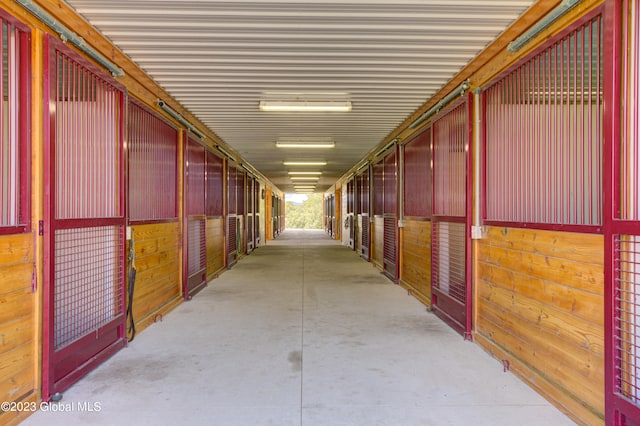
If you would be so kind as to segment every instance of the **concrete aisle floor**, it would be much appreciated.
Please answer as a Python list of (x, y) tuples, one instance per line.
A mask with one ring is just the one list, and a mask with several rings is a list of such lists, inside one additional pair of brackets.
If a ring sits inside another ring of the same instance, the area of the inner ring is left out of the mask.
[[(161, 322), (148, 328), (123, 350), (67, 391), (58, 407), (72, 412), (38, 412), (26, 420), (24, 425), (310, 425), (565, 425), (573, 422), (512, 375), (502, 371), (502, 365), (474, 344), (465, 341), (409, 295), (352, 252), (330, 240), (322, 231), (289, 231), (244, 259), (213, 282), (191, 301), (181, 305)], [(79, 410), (83, 403), (96, 408), (94, 412)]]

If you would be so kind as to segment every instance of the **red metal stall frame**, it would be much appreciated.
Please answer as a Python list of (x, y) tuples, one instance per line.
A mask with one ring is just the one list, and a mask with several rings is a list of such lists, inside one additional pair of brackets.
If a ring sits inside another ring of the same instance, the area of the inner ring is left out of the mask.
[[(144, 219), (131, 219), (131, 201), (127, 206), (127, 215), (129, 223), (138, 225), (143, 224), (169, 223), (179, 221), (179, 199), (178, 195), (179, 179), (178, 180), (179, 172), (179, 153), (180, 131), (168, 121), (163, 118), (157, 113), (137, 99), (129, 97), (128, 102), (158, 120), (164, 125), (174, 130), (176, 134), (175, 139), (176, 160), (174, 173), (175, 185), (175, 191), (174, 216), (165, 218)], [(127, 145), (126, 156), (127, 154), (127, 186), (126, 184), (127, 200), (130, 196), (131, 160), (130, 162), (132, 143), (129, 138)], [(130, 118), (131, 109), (129, 107), (127, 113)], [(127, 128), (128, 130), (131, 123), (129, 122)]]
[[(398, 176), (399, 158), (399, 145), (394, 144), (392, 149), (382, 158), (383, 170), (383, 217), (384, 225), (386, 225), (387, 219), (393, 220), (393, 226), (391, 227), (394, 233), (393, 242), (392, 246), (394, 259), (393, 260), (394, 264), (391, 270), (387, 269), (389, 259), (385, 257), (387, 250), (387, 235), (383, 230), (383, 271), (387, 277), (397, 284), (399, 277), (399, 231), (398, 227), (399, 197), (399, 180)], [(387, 159), (393, 156), (393, 189), (394, 193), (393, 200), (387, 200), (387, 178), (388, 174), (387, 167)], [(391, 212), (387, 213), (388, 203), (392, 204)], [(385, 215), (392, 215), (388, 217)]]
[[(493, 82), (497, 82), (508, 76), (511, 72), (546, 50), (551, 45), (561, 40), (574, 31), (576, 27), (580, 26), (591, 20), (602, 12), (604, 17), (602, 30), (605, 38), (603, 53), (605, 55), (604, 66), (607, 67), (606, 56), (610, 54), (609, 48), (612, 44), (607, 44), (606, 38), (611, 36), (607, 26), (611, 24), (606, 21), (607, 13), (603, 13), (609, 0), (603, 5), (599, 6), (574, 22), (568, 28), (561, 31), (551, 37), (542, 45), (533, 50), (523, 58), (512, 65), (504, 72), (495, 77), (491, 83), (485, 87), (481, 98), (482, 106), (482, 124), (481, 185), (481, 216), (484, 224), (492, 226), (536, 229), (554, 231), (573, 232), (599, 234), (603, 233), (604, 217), (602, 225), (568, 224), (492, 220), (488, 219), (487, 196), (487, 188), (488, 184), (487, 171), (487, 101), (486, 90), (492, 86)], [(608, 195), (604, 185), (606, 163), (603, 162), (603, 195)], [(606, 129), (605, 123), (607, 110), (605, 105), (603, 109), (603, 128)], [(610, 81), (605, 77), (604, 81), (605, 87)], [(605, 155), (603, 146), (602, 156)]]
[(19, 105), (24, 106), (21, 110), (18, 119), (18, 139), (19, 173), (18, 217), (19, 223), (11, 226), (0, 226), (0, 235), (27, 233), (31, 231), (31, 142), (30, 138), (31, 130), (31, 29), (26, 25), (4, 11), (0, 9), (0, 18), (19, 32), (19, 66), (18, 75), (20, 80), (18, 98)]
[[(120, 312), (106, 324), (66, 346), (56, 354), (54, 339), (54, 291), (52, 283), (55, 273), (55, 264), (53, 256), (44, 255), (45, 284), (43, 289), (42, 367), (42, 401), (49, 401), (54, 395), (64, 391), (122, 348), (126, 346), (125, 313), (124, 308), (125, 286), (121, 285), (118, 294), (121, 303)], [(44, 107), (44, 196), (45, 200), (44, 219), (39, 233), (44, 236), (45, 252), (53, 253), (55, 246), (55, 229), (70, 229), (74, 222), (81, 221), (85, 227), (120, 226), (121, 249), (118, 258), (121, 266), (126, 264), (124, 245), (126, 222), (126, 214), (125, 129), (123, 121), (126, 109), (126, 89), (120, 84), (60, 41), (45, 33), (43, 46), (44, 66), (43, 84), (45, 107), (57, 98), (56, 88), (52, 86), (52, 73), (57, 76), (57, 70), (52, 66), (57, 64), (57, 52), (62, 52), (66, 57), (79, 64), (90, 72), (102, 78), (111, 86), (120, 90), (119, 104), (121, 113), (118, 135), (121, 141), (118, 154), (121, 160), (118, 175), (121, 187), (119, 194), (119, 216), (111, 218), (77, 219), (68, 219), (56, 220), (55, 203), (56, 186), (54, 173), (55, 151), (53, 147), (55, 143), (55, 108)], [(57, 381), (55, 363), (57, 358), (61, 358), (68, 362), (65, 366), (73, 365), (73, 370)], [(123, 267), (119, 271), (121, 284), (125, 283)], [(113, 341), (103, 342), (110, 337)], [(68, 359), (74, 356), (78, 361)]]
[[(191, 300), (193, 296), (207, 286), (206, 269), (206, 168), (206, 163), (207, 149), (203, 144), (196, 139), (192, 138), (191, 134), (188, 130), (184, 130), (183, 135), (183, 200), (183, 296), (185, 300)], [(200, 231), (205, 235), (203, 242), (199, 250), (204, 251), (204, 266), (193, 274), (189, 273), (189, 188), (188, 148), (190, 141), (202, 148), (204, 157), (204, 167), (202, 203), (202, 210), (201, 214), (195, 215), (198, 219), (204, 221), (204, 229)]]
[[(462, 334), (465, 340), (473, 340), (472, 329), (472, 282), (471, 278), (472, 262), (472, 245), (471, 232), (473, 208), (473, 159), (470, 154), (473, 141), (473, 93), (468, 93), (467, 95), (449, 105), (431, 121), (432, 131), (431, 142), (432, 162), (435, 156), (434, 147), (435, 140), (433, 124), (441, 117), (466, 102), (467, 108), (467, 144), (465, 152), (465, 162), (466, 174), (464, 178), (465, 186), (465, 217), (463, 222), (465, 227), (464, 233), (465, 237), (465, 279), (465, 323), (459, 324), (451, 317), (447, 315), (437, 315), (455, 330)], [(435, 165), (432, 169), (432, 222), (433, 226), (440, 221), (460, 222), (460, 217), (454, 216), (443, 216), (435, 214), (436, 198), (435, 177)], [(437, 291), (434, 281), (435, 277), (433, 272), (431, 285), (434, 295)], [(435, 313), (439, 313), (434, 299), (432, 307)], [(432, 256), (436, 252), (432, 249)]]
[[(628, 62), (628, 54), (623, 48), (624, 44), (622, 38), (627, 36), (622, 30), (627, 28), (622, 24), (623, 14), (622, 3), (627, 6), (623, 12), (626, 20), (629, 2), (607, 0), (604, 5), (605, 47), (604, 58), (605, 70), (612, 74), (604, 78), (605, 113), (604, 118), (604, 171), (603, 175), (604, 211), (603, 215), (605, 243), (604, 251), (605, 257), (604, 267), (605, 297), (604, 315), (605, 325), (605, 420), (607, 425), (626, 426), (640, 425), (640, 406), (634, 404), (617, 393), (616, 388), (620, 380), (616, 373), (619, 355), (615, 342), (622, 327), (616, 319), (616, 311), (618, 306), (616, 280), (616, 235), (640, 235), (640, 221), (621, 218), (621, 137), (622, 109), (621, 102), (622, 90), (628, 82), (622, 80), (622, 64)], [(638, 93), (632, 93), (633, 101), (638, 106)]]

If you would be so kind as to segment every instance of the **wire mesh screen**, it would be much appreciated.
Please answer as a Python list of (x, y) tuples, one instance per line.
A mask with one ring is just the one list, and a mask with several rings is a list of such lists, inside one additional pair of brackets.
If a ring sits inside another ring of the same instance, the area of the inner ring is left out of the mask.
[(390, 264), (395, 265), (396, 261), (396, 217), (384, 217), (383, 228), (384, 239), (383, 250), (383, 258), (385, 262)]
[(363, 250), (368, 250), (369, 244), (369, 226), (370, 228), (369, 220), (369, 216), (365, 214), (363, 215), (362, 216), (362, 242), (361, 242)]
[(465, 223), (443, 222), (433, 222), (432, 269), (433, 285), (454, 299), (463, 304), (466, 304), (465, 257)]
[(628, 1), (628, 17), (625, 21), (626, 29), (622, 32), (629, 35), (624, 39), (625, 47), (621, 50), (626, 53), (623, 71), (625, 75), (623, 80), (627, 85), (626, 90), (621, 90), (623, 110), (623, 125), (621, 129), (621, 140), (620, 189), (620, 219), (640, 221), (640, 147), (638, 142), (640, 135), (639, 125), (640, 121), (640, 21), (640, 5), (635, 1)]
[(640, 403), (640, 252), (640, 236), (628, 236), (622, 235), (616, 237), (616, 245), (615, 260), (616, 264), (615, 293), (615, 324), (618, 332), (615, 337), (616, 363), (616, 391), (636, 404)]
[(178, 131), (151, 112), (136, 102), (130, 101), (129, 108), (129, 208), (131, 220), (150, 220), (173, 219), (177, 217)]
[(466, 187), (467, 169), (466, 162), (468, 150), (468, 133), (469, 129), (468, 118), (467, 101), (460, 104), (445, 114), (432, 124), (433, 140), (433, 185), (434, 197), (433, 214), (462, 217), (466, 215)]
[(514, 69), (485, 92), (486, 112), (486, 219), (493, 221), (580, 225), (598, 225), (602, 223), (602, 204), (603, 72), (603, 33), (601, 16), (598, 16), (574, 29), (568, 34)]
[(188, 274), (192, 275), (200, 271), (206, 267), (206, 241), (205, 237), (206, 229), (206, 223), (204, 219), (188, 219)]
[(124, 227), (118, 226), (99, 227), (62, 230), (55, 230), (55, 273), (54, 306), (54, 344), (55, 350), (62, 348), (109, 322), (122, 312), (120, 292), (123, 281), (123, 266), (118, 254)]
[(229, 256), (237, 252), (237, 220), (236, 216), (229, 216), (227, 219), (227, 252)]
[(65, 171), (56, 174), (55, 215), (57, 219), (100, 218), (120, 216), (120, 176), (121, 146), (122, 140), (120, 130), (122, 92), (104, 79), (59, 50), (56, 54), (56, 66), (58, 71), (56, 83), (55, 113), (55, 150), (56, 170)]
[(30, 45), (27, 32), (18, 28), (1, 13), (0, 20), (2, 28), (0, 35), (0, 45), (2, 49), (2, 66), (0, 70), (0, 98), (4, 100), (0, 105), (0, 234), (4, 227), (12, 227), (26, 224), (29, 212), (27, 203), (28, 197), (27, 183), (29, 174), (28, 141), (25, 131), (28, 127), (27, 116), (30, 100), (25, 97), (29, 90), (30, 69), (24, 55), (30, 54)]

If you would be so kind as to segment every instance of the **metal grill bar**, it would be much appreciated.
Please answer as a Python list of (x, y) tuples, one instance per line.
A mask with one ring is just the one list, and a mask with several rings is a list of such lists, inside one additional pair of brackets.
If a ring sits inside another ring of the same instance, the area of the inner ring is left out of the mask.
[(177, 175), (178, 131), (164, 121), (157, 115), (134, 101), (129, 101), (129, 209), (131, 221), (135, 221), (177, 219)]
[(384, 261), (394, 265), (396, 264), (396, 217), (385, 217), (383, 225), (383, 232), (384, 244), (383, 253)]
[(228, 178), (227, 182), (228, 190), (227, 192), (228, 196), (228, 205), (227, 209), (229, 214), (237, 214), (237, 171), (235, 167), (229, 165), (228, 172)]
[(615, 318), (614, 322), (616, 331), (614, 344), (616, 353), (615, 372), (615, 378), (616, 392), (625, 397), (634, 404), (640, 403), (640, 267), (640, 236), (632, 236), (620, 235), (615, 237), (615, 251), (614, 255), (616, 275), (615, 282)]
[(433, 136), (433, 147), (434, 173), (433, 184), (434, 198), (433, 213), (439, 215), (464, 217), (466, 213), (466, 179), (467, 175), (466, 158), (468, 147), (468, 130), (467, 101), (461, 103), (436, 121), (432, 126)]
[(627, 20), (628, 30), (624, 33), (629, 35), (623, 50), (626, 54), (626, 65), (623, 69), (624, 76), (623, 80), (627, 86), (627, 90), (622, 90), (622, 100), (624, 119), (624, 123), (621, 129), (620, 164), (619, 168), (620, 178), (620, 219), (640, 221), (640, 149), (639, 145), (640, 131), (639, 125), (640, 119), (640, 29), (640, 8), (636, 2), (630, 2), (630, 15)]
[(237, 251), (237, 219), (235, 215), (228, 217), (227, 222), (227, 250), (228, 256), (234, 255)]
[(223, 161), (220, 157), (210, 152), (206, 152), (206, 215), (210, 217), (221, 217), (223, 213), (224, 176), (224, 166)]
[(57, 230), (55, 236), (55, 280), (56, 284), (54, 292), (54, 348), (58, 350), (113, 320), (122, 310), (120, 295), (123, 273), (123, 269), (118, 252), (122, 230), (122, 226), (111, 226), (64, 230)]
[(244, 193), (245, 195), (244, 189), (245, 181), (244, 183), (245, 173), (240, 169), (236, 169), (236, 195), (237, 209), (236, 213), (239, 215), (243, 215), (245, 212), (245, 200)]
[(119, 142), (120, 91), (85, 67), (59, 51), (57, 57), (57, 66), (60, 71), (57, 82), (56, 119), (56, 169), (66, 171), (56, 176), (56, 219), (102, 218), (118, 216), (120, 211), (119, 183), (120, 153), (118, 149), (114, 149), (114, 142)]
[(373, 215), (382, 215), (384, 212), (384, 164), (383, 159), (377, 163), (373, 164), (372, 168), (373, 170), (373, 212), (370, 213)]
[(384, 160), (383, 184), (384, 192), (384, 209), (383, 213), (396, 215), (397, 205), (397, 178), (396, 155), (395, 150), (393, 152), (387, 155)]
[(204, 219), (188, 219), (188, 274), (190, 276), (200, 271), (206, 267), (206, 241), (205, 237), (206, 233), (206, 224)]
[[(3, 65), (0, 70), (0, 99), (4, 100), (0, 107), (0, 233), (11, 232), (13, 227), (26, 224), (28, 204), (27, 203), (29, 190), (27, 186), (29, 169), (28, 170), (29, 159), (26, 154), (29, 141), (25, 139), (21, 129), (27, 125), (25, 111), (29, 107), (23, 103), (21, 92), (25, 91), (28, 86), (30, 76), (23, 55), (30, 53), (22, 51), (27, 47), (25, 42), (27, 34), (26, 30), (19, 29), (1, 14), (0, 19), (2, 30), (0, 34), (0, 45), (2, 49), (2, 57)], [(20, 233), (25, 228), (13, 230)]]
[(431, 217), (432, 201), (431, 155), (431, 127), (428, 127), (417, 137), (412, 140), (404, 146), (404, 216)]
[(515, 68), (485, 91), (486, 153), (486, 220), (496, 222), (506, 222), (596, 226), (602, 224), (602, 116), (602, 17), (598, 16), (580, 26)]
[(189, 137), (186, 145), (187, 151), (186, 155), (187, 161), (186, 171), (187, 189), (187, 199), (186, 214), (190, 216), (198, 216), (205, 215), (205, 187), (206, 165), (206, 151), (204, 147), (194, 140)]
[(466, 304), (466, 283), (465, 279), (466, 275), (465, 247), (466, 243), (465, 236), (465, 223), (441, 222), (434, 222), (433, 227), (433, 266), (432, 270), (433, 278), (433, 285), (441, 291), (456, 300), (462, 304)]

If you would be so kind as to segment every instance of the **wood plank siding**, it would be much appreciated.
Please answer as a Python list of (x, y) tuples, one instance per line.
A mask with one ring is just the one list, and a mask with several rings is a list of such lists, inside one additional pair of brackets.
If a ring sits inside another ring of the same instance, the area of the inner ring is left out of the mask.
[[(20, 402), (35, 401), (38, 396), (38, 375), (37, 366), (39, 347), (36, 324), (39, 319), (37, 299), (32, 287), (32, 276), (35, 270), (34, 239), (33, 234), (19, 234), (0, 237), (0, 274), (1, 278), (0, 283), (0, 402)], [(17, 411), (0, 412), (0, 424), (15, 424), (30, 413)]]
[(478, 241), (477, 260), (477, 312), (476, 339), (479, 344), (499, 359), (508, 361), (512, 370), (563, 410), (584, 424), (597, 424), (602, 422), (604, 414), (604, 339), (603, 315), (604, 297), (603, 237), (599, 235), (566, 233), (536, 230), (489, 227), (484, 239)]
[(209, 218), (207, 221), (206, 233), (207, 255), (207, 280), (210, 280), (216, 277), (225, 267), (225, 249), (224, 218)]
[(381, 216), (376, 216), (374, 219), (374, 223), (371, 235), (371, 246), (372, 252), (371, 257), (371, 261), (374, 265), (380, 269), (384, 268), (383, 267), (384, 237), (384, 218)]
[(160, 318), (179, 304), (182, 300), (180, 273), (180, 231), (178, 222), (138, 225), (132, 227), (132, 235), (135, 242), (135, 252), (136, 278), (133, 302), (133, 311), (137, 331), (139, 332)]
[(405, 219), (401, 234), (400, 279), (399, 284), (406, 289), (419, 300), (427, 306), (431, 306), (431, 222)]

